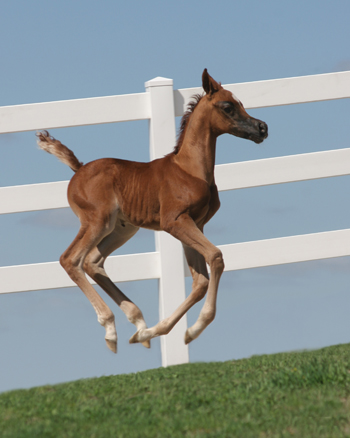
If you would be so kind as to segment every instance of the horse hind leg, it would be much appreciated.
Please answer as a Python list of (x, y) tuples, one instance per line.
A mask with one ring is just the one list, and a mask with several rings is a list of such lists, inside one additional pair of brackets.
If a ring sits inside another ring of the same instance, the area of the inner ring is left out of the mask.
[(60, 259), (60, 263), (70, 277), (83, 292), (93, 306), (95, 310), (100, 324), (105, 327), (106, 333), (105, 337), (108, 348), (112, 351), (116, 353), (117, 349), (117, 334), (115, 326), (115, 319), (114, 315), (107, 305), (87, 279), (83, 268), (85, 259), (87, 255), (110, 231), (106, 225), (106, 221), (100, 220), (91, 225), (82, 225), (76, 237), (66, 251), (62, 255)]
[[(127, 223), (117, 220), (114, 231), (103, 239), (87, 256), (84, 263), (84, 270), (117, 304), (127, 317), (129, 321), (135, 325), (138, 330), (146, 329), (147, 326), (141, 311), (109, 278), (104, 268), (104, 263), (107, 257), (115, 250), (128, 241), (131, 237), (135, 235), (139, 228)], [(141, 344), (150, 349), (150, 341), (148, 339)]]

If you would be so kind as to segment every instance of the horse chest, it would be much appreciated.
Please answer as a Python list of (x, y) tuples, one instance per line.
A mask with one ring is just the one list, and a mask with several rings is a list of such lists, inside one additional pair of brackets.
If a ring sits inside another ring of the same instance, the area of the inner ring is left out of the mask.
[(211, 190), (207, 183), (196, 178), (197, 179), (190, 184), (181, 185), (174, 194), (175, 195), (172, 204), (174, 210), (181, 210), (181, 213), (188, 213), (196, 223), (202, 222), (209, 213), (211, 202)]

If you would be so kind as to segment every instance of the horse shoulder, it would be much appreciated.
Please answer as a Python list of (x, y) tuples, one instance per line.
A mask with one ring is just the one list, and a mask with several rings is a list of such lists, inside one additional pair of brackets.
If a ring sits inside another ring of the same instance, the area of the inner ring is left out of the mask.
[(206, 217), (205, 222), (206, 223), (216, 214), (219, 209), (221, 204), (220, 201), (217, 187), (215, 183), (214, 182), (210, 188), (210, 195), (209, 209)]

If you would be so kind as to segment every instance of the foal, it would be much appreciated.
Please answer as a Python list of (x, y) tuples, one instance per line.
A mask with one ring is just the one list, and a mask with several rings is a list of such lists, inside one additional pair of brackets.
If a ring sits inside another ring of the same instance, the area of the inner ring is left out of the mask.
[[(185, 332), (185, 344), (196, 338), (215, 318), (218, 286), (224, 267), (222, 252), (203, 235), (203, 227), (219, 209), (220, 203), (214, 177), (216, 140), (219, 135), (227, 133), (260, 143), (267, 137), (268, 129), (265, 123), (249, 116), (240, 101), (211, 77), (205, 68), (202, 76), (203, 96), (196, 96), (182, 120), (178, 142), (173, 152), (160, 159), (147, 163), (142, 163), (109, 158), (96, 160), (83, 165), (69, 149), (49, 135), (47, 131), (37, 133), (39, 147), (54, 155), (76, 172), (68, 187), (68, 200), (71, 207), (80, 220), (81, 226), (77, 236), (60, 258), (60, 262), (70, 277), (86, 295), (97, 313), (99, 323), (105, 327), (107, 346), (115, 353), (117, 349), (117, 338), (114, 315), (86, 278), (85, 272), (115, 301), (137, 329), (129, 342), (134, 343), (140, 342), (149, 349), (151, 338), (167, 334), (187, 311), (207, 294), (206, 300), (196, 323)], [(109, 254), (125, 243), (138, 231), (139, 227), (166, 231), (182, 242), (193, 280), (192, 292), (173, 314), (151, 328), (147, 328), (141, 311), (109, 278), (104, 269), (104, 263)], [(210, 268), (210, 280), (208, 274), (207, 263)]]

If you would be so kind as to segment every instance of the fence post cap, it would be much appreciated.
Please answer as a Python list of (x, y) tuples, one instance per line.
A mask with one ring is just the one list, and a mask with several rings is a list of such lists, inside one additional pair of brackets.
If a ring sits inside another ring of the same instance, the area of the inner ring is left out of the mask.
[(153, 87), (166, 86), (173, 86), (173, 79), (166, 78), (162, 77), (157, 77), (153, 79), (146, 82), (145, 83), (145, 88)]

